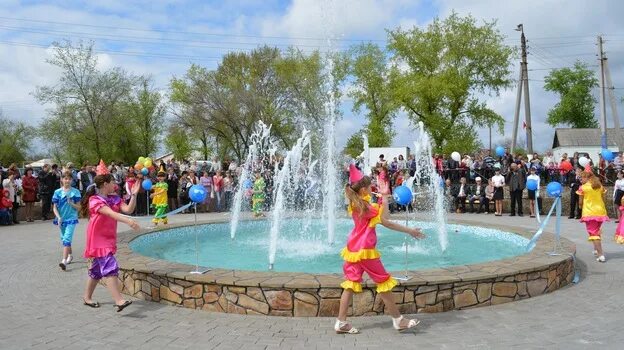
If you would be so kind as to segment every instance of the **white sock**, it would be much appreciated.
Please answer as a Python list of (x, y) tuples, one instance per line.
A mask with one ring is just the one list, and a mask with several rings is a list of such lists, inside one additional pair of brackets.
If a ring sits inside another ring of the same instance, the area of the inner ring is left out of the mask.
[(72, 262), (73, 258), (71, 254), (70, 253), (66, 259), (66, 263), (69, 264)]

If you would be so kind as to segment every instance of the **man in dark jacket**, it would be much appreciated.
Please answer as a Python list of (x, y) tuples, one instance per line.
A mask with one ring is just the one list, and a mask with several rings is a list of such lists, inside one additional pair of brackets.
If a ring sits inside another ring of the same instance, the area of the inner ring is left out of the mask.
[(50, 168), (48, 164), (44, 164), (42, 169), (38, 175), (38, 184), (39, 192), (42, 204), (42, 220), (48, 220), (51, 208), (52, 196), (56, 188), (57, 177), (55, 173), (50, 171)]
[(466, 213), (465, 204), (466, 199), (470, 196), (470, 191), (469, 187), (466, 183), (466, 177), (460, 177), (460, 183), (456, 185), (453, 189), (452, 194), (455, 199), (455, 206), (457, 213)]
[(570, 185), (570, 209), (568, 219), (581, 219), (581, 209), (578, 204), (579, 200), (579, 195), (575, 192), (581, 187), (580, 176), (582, 169), (577, 167), (576, 170), (568, 172), (568, 177)]
[(469, 190), (470, 196), (468, 197), (469, 201), (470, 208), (470, 212), (474, 214), (474, 203), (477, 199), (479, 202), (479, 208), (477, 213), (481, 213), (483, 208), (485, 208), (485, 211), (489, 211), (488, 202), (485, 196), (485, 190), (486, 186), (482, 182), (481, 177), (475, 177), (476, 184), (470, 186)]
[(526, 174), (523, 168), (519, 168), (516, 163), (511, 163), (510, 168), (510, 172), (507, 176), (506, 182), (509, 186), (511, 201), (511, 212), (510, 216), (516, 216), (516, 203), (518, 207), (517, 211), (518, 216), (523, 216), (522, 197), (523, 191), (526, 185)]

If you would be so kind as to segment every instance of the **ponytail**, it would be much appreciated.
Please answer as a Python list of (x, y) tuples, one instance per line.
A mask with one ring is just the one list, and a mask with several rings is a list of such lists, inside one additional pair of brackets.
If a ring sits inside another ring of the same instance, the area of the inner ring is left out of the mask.
[(90, 198), (95, 195), (99, 193), (99, 189), (106, 183), (110, 183), (114, 180), (111, 174), (106, 174), (104, 175), (99, 175), (95, 176), (93, 184), (90, 185), (85, 192), (85, 194), (81, 200), (81, 205), (79, 213), (81, 217), (86, 218), (90, 216), (89, 209), (90, 211), (89, 204)]
[(369, 203), (363, 199), (359, 195), (359, 191), (363, 188), (370, 186), (371, 182), (370, 178), (368, 176), (364, 176), (361, 180), (351, 185), (347, 184), (345, 188), (345, 195), (348, 200), (353, 211), (361, 215), (367, 210)]

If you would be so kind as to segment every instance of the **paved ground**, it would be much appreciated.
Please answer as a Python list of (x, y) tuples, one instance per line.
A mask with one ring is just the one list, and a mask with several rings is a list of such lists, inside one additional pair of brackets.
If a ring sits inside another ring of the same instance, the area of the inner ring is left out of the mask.
[[(111, 349), (142, 348), (158, 349), (213, 348), (226, 349), (319, 348), (371, 349), (418, 348), (444, 349), (469, 348), (474, 349), (583, 348), (620, 349), (624, 347), (624, 300), (621, 295), (624, 291), (624, 248), (606, 239), (607, 264), (600, 264), (594, 261), (581, 223), (564, 218), (563, 234), (578, 244), (578, 257), (583, 270), (581, 283), (551, 294), (498, 306), (435, 314), (417, 315), (423, 321), (415, 333), (399, 334), (391, 328), (389, 317), (366, 317), (353, 319), (354, 324), (362, 329), (362, 334), (355, 336), (335, 335), (332, 318), (293, 318), (246, 316), (211, 313), (167, 306), (139, 300), (122, 313), (115, 313), (109, 296), (104, 288), (98, 287), (94, 298), (102, 303), (100, 310), (82, 306), (81, 297), (86, 276), (85, 263), (81, 258), (65, 272), (59, 270), (60, 251), (56, 229), (49, 222), (0, 227), (0, 349), (67, 349), (104, 348)], [(452, 213), (452, 217), (479, 222), (496, 220), (528, 230), (536, 227), (534, 219), (466, 214), (459, 216)], [(78, 257), (83, 248), (85, 227), (83, 222), (77, 230), (74, 244)], [(616, 224), (609, 223), (603, 228), (610, 238)], [(172, 221), (190, 221), (192, 217), (178, 214)]]

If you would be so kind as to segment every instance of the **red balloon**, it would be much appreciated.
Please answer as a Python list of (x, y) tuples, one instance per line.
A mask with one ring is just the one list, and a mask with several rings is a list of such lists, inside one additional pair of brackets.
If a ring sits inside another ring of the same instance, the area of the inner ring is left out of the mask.
[(573, 169), (573, 168), (572, 164), (568, 161), (564, 161), (560, 163), (560, 168), (566, 171), (569, 171)]
[(153, 172), (155, 169), (155, 167), (153, 166), (151, 166), (148, 168), (150, 172)]

